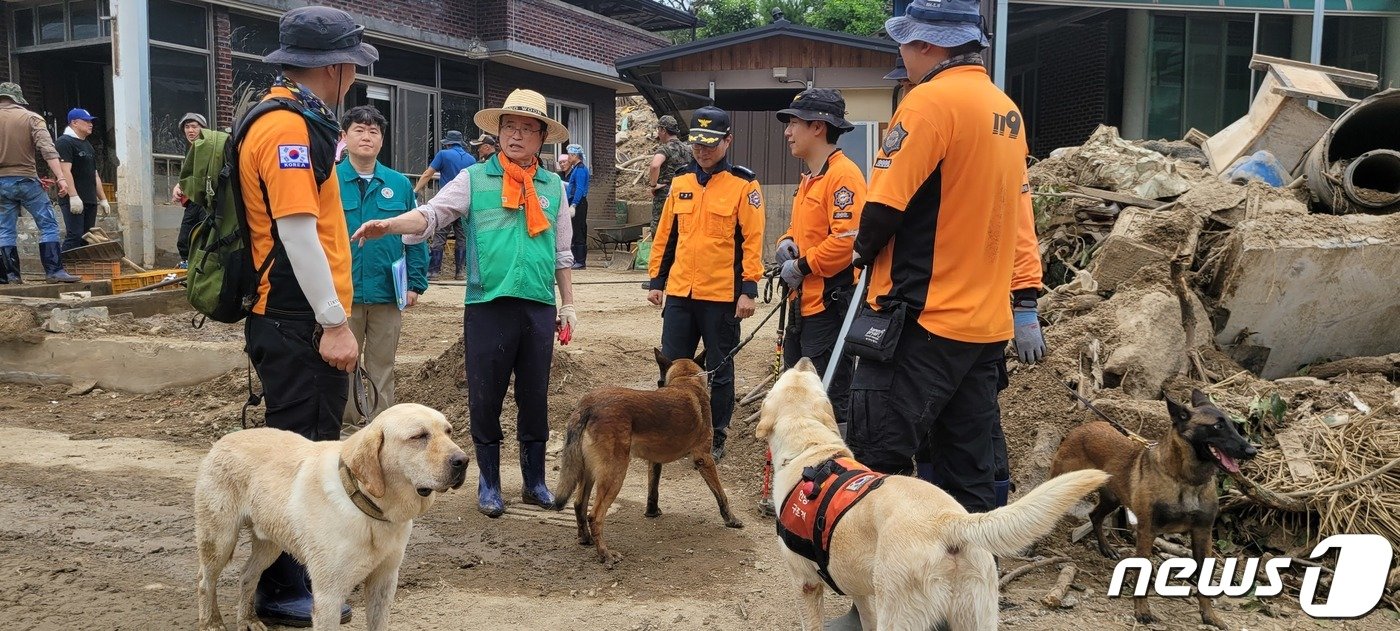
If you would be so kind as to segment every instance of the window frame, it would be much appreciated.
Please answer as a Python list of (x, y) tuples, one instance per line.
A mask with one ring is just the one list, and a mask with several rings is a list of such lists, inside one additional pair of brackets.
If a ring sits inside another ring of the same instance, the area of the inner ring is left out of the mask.
[[(162, 49), (202, 56), (205, 62), (205, 117), (216, 118), (217, 99), (215, 59), (214, 49), (217, 45), (214, 35), (214, 19), (212, 6), (179, 0), (169, 0), (181, 4), (188, 4), (203, 9), (207, 48), (203, 49), (148, 38), (148, 49)], [(183, 159), (184, 154), (164, 154), (156, 151), (154, 133), (155, 121), (151, 121), (153, 134), (151, 150), (153, 157)], [(148, 89), (153, 89), (152, 83), (154, 79), (153, 73), (148, 79)]]

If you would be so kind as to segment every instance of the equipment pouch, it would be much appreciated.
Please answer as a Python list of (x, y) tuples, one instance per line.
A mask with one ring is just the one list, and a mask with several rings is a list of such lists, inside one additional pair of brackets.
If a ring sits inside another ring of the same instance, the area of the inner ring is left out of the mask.
[(895, 351), (905, 321), (906, 305), (901, 302), (890, 303), (884, 310), (876, 311), (867, 304), (861, 304), (846, 336), (846, 353), (877, 362), (889, 362), (894, 359)]

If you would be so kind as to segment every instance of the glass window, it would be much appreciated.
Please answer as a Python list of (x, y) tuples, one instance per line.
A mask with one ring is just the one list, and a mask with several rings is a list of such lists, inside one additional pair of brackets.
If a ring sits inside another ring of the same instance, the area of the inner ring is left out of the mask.
[(188, 143), (177, 125), (185, 112), (199, 112), (208, 116), (210, 87), (208, 76), (208, 55), (198, 54), (154, 47), (150, 49), (152, 128), (155, 153), (185, 155)]
[(266, 55), (278, 48), (278, 26), (276, 22), (235, 13), (230, 13), (231, 37), (231, 47), (234, 52), (262, 56)]
[(480, 94), (480, 69), (478, 65), (471, 63), (465, 63), (445, 60), (441, 60), (441, 88), (469, 94)]
[(466, 138), (471, 139), (478, 137), (481, 133), (473, 121), (473, 116), (480, 108), (480, 102), (479, 98), (449, 93), (443, 93), (441, 97), (442, 101), (443, 131), (456, 130), (461, 131)]
[(34, 9), (19, 9), (14, 11), (14, 22), (16, 42), (17, 47), (30, 46), (35, 44), (34, 23), (35, 25)]
[(39, 27), (39, 44), (64, 42), (65, 38), (65, 23), (63, 6), (59, 4), (37, 7), (36, 14)]
[(1177, 16), (1153, 16), (1149, 58), (1149, 104), (1147, 134), (1148, 138), (1179, 138), (1181, 133), (1181, 122), (1185, 60), (1185, 19)]
[(380, 57), (373, 67), (372, 74), (377, 77), (428, 86), (437, 86), (437, 78), (436, 57), (392, 47), (376, 44)]
[(240, 104), (256, 101), (268, 90), (279, 71), (276, 67), (257, 60), (236, 57), (232, 58), (233, 83), (233, 100), (236, 111)]
[(80, 0), (69, 3), (71, 39), (80, 40), (101, 37), (101, 32), (98, 16), (98, 3), (94, 0)]
[(205, 8), (166, 0), (150, 0), (149, 9), (150, 39), (203, 49), (208, 49), (208, 28)]

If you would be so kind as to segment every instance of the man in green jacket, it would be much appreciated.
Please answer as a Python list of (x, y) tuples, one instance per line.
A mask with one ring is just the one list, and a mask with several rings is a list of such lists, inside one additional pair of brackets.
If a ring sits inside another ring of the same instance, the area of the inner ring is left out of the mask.
[(551, 508), (554, 500), (545, 481), (545, 446), (549, 434), (548, 389), (555, 331), (573, 331), (577, 325), (571, 277), (572, 212), (560, 177), (540, 165), (539, 154), (544, 144), (560, 143), (570, 137), (567, 127), (549, 117), (545, 96), (530, 90), (515, 90), (500, 107), (480, 110), (473, 118), (479, 129), (498, 136), (502, 151), (466, 169), (425, 204), (395, 218), (365, 222), (351, 237), (352, 243), (389, 234), (409, 235), (405, 242), (424, 242), (441, 226), (464, 217), (467, 242), (464, 333), (470, 426), (479, 468), (478, 511), (495, 518), (505, 513), (500, 484), (501, 413), (512, 374), (517, 407), (516, 430), (519, 443), (523, 502)]
[[(412, 306), (428, 286), (426, 274), (430, 249), (425, 242), (406, 246), (400, 236), (351, 244), (354, 297), (349, 323), (363, 354), (365, 369), (373, 386), (368, 392), (363, 413), (370, 419), (394, 403), (394, 362), (402, 324), (402, 309)], [(377, 162), (387, 125), (386, 119), (373, 106), (357, 106), (343, 116), (341, 123), (348, 158), (340, 162), (336, 169), (348, 229), (351, 234), (367, 221), (392, 218), (416, 206), (412, 184), (405, 176)], [(401, 307), (395, 278), (395, 266), (401, 259), (406, 271), (403, 302)], [(358, 420), (356, 397), (352, 387), (344, 415), (346, 421)]]

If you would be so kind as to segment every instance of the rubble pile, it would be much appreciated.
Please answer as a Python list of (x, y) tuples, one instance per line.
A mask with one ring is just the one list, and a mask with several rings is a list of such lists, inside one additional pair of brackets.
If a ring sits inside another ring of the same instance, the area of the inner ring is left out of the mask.
[(650, 203), (651, 193), (647, 183), (648, 163), (658, 148), (657, 135), (657, 116), (641, 97), (618, 98), (617, 114), (618, 128), (616, 140), (617, 151), (616, 160), (618, 170), (616, 196), (621, 201)]
[(1276, 187), (1257, 180), (1227, 182), (1184, 142), (1127, 142), (1112, 128), (1100, 127), (1083, 146), (1060, 149), (1030, 169), (1047, 293), (1039, 300), (1050, 354), (1041, 365), (1015, 367), (1006, 398), (1044, 402), (1033, 415), (1007, 410), (1006, 426), (1019, 481), (1038, 483), (1063, 432), (1094, 417), (1069, 399), (1066, 384), (1124, 425), (1154, 441), (1170, 430), (1162, 394), (1182, 400), (1192, 388), (1201, 388), (1239, 421), (1262, 454), (1224, 487), (1221, 539), (1256, 553), (1305, 556), (1322, 536), (1344, 532), (1381, 533), (1400, 546), (1400, 511), (1366, 509), (1400, 504), (1400, 390), (1400, 330), (1393, 326), (1400, 313), (1394, 278), (1400, 277), (1400, 214), (1330, 214), (1331, 206), (1311, 193), (1304, 177)]

